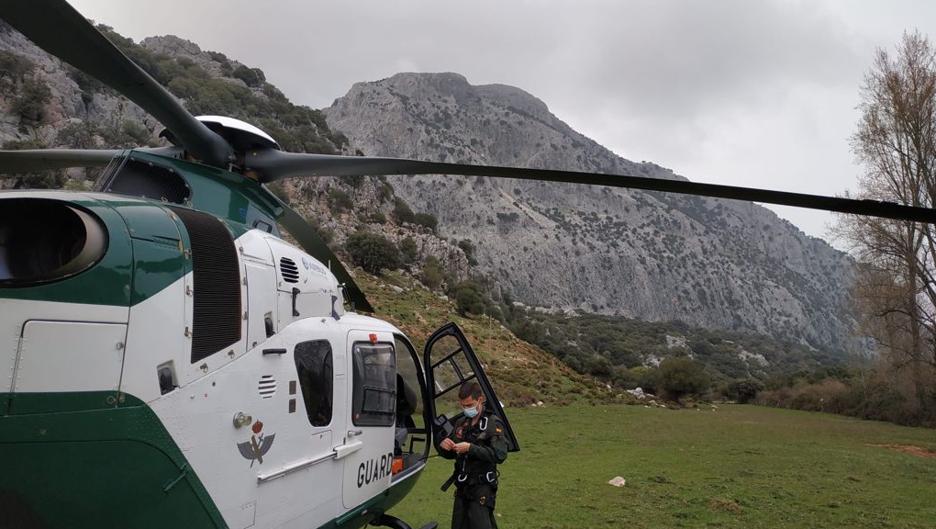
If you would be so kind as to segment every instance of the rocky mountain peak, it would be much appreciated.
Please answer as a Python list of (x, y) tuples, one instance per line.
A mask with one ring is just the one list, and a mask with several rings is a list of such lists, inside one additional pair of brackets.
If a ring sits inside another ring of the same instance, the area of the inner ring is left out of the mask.
[[(391, 177), (396, 192), (416, 208), (437, 215), (442, 235), (474, 242), (481, 268), (503, 290), (526, 304), (562, 310), (577, 309), (655, 321), (679, 320), (704, 327), (754, 331), (797, 340), (816, 347), (851, 347), (854, 320), (848, 308), (848, 290), (852, 275), (851, 260), (819, 239), (809, 237), (767, 209), (751, 203), (563, 184), (453, 176)], [(400, 156), (429, 160), (590, 171), (667, 178), (682, 178), (663, 166), (626, 160), (574, 130), (550, 112), (543, 102), (519, 88), (502, 85), (473, 86), (460, 74), (404, 73), (370, 83), (358, 83), (324, 112), (331, 128), (345, 133), (353, 147), (369, 155)]]

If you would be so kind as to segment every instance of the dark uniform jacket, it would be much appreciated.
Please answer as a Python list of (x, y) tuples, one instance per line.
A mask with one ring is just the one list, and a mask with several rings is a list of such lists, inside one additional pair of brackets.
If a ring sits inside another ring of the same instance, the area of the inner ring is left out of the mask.
[(504, 427), (502, 421), (492, 413), (486, 411), (476, 424), (472, 425), (472, 418), (462, 417), (455, 425), (453, 432), (449, 438), (456, 443), (467, 442), (471, 443), (471, 448), (466, 454), (460, 455), (453, 451), (440, 450), (440, 455), (447, 459), (455, 459), (455, 485), (459, 486), (480, 483), (483, 479), (486, 483), (492, 478), (496, 481), (496, 465), (502, 463), (506, 460), (508, 452), (508, 444), (504, 436)]
[(476, 424), (472, 425), (472, 419), (464, 417), (457, 422), (453, 432), (449, 437), (455, 443), (468, 442), (472, 445), (467, 453), (460, 455), (453, 451), (440, 450), (440, 455), (448, 459), (455, 459), (454, 473), (443, 489), (454, 483), (457, 488), (455, 494), (451, 529), (497, 529), (494, 511), (497, 488), (497, 464), (505, 462), (508, 451), (508, 444), (504, 436), (504, 427), (502, 421), (486, 410)]

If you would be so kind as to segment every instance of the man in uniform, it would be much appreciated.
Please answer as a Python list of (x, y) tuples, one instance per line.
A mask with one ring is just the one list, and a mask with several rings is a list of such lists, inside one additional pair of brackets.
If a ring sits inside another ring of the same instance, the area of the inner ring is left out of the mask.
[(509, 451), (502, 422), (485, 407), (485, 398), (478, 382), (465, 382), (459, 390), (459, 402), (463, 410), (463, 416), (456, 423), (452, 434), (440, 442), (440, 456), (449, 459), (455, 459), (455, 468), (452, 476), (442, 487), (443, 492), (454, 483), (456, 487), (452, 519), (452, 529), (496, 529), (494, 512), (498, 473), (497, 464), (504, 462)]

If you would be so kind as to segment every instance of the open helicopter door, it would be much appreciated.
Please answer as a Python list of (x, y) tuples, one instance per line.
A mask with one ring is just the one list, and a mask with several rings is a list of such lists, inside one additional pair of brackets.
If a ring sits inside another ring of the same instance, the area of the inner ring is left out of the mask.
[(510, 452), (519, 451), (519, 444), (500, 402), (478, 359), (464, 335), (455, 323), (448, 323), (436, 331), (427, 341), (424, 354), (424, 362), (427, 386), (431, 397), (428, 403), (433, 424), (433, 442), (437, 449), (442, 439), (449, 436), (453, 431), (455, 421), (463, 416), (458, 397), (459, 389), (463, 383), (475, 380), (479, 383), (486, 398), (486, 407), (501, 419), (505, 428), (505, 434)]

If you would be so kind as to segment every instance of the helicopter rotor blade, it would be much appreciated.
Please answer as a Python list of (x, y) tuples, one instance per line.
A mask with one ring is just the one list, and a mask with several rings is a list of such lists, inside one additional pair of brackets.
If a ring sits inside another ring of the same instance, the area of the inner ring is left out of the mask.
[(277, 219), (283, 228), (293, 236), (303, 249), (307, 253), (330, 268), (331, 272), (335, 275), (339, 283), (343, 283), (353, 308), (373, 313), (375, 311), (362, 291), (334, 253), (329, 248), (326, 243), (299, 213), (277, 198), (284, 213)]
[[(120, 149), (54, 149), (45, 149), (0, 150), (0, 174), (12, 174), (77, 167), (86, 167), (105, 166), (116, 156), (125, 151)], [(170, 157), (177, 157), (183, 149), (173, 146), (166, 147), (142, 148), (134, 150)]]
[(190, 153), (203, 162), (218, 167), (226, 167), (234, 155), (231, 146), (222, 138), (192, 116), (167, 90), (122, 52), (70, 5), (63, 0), (5, 0), (0, 3), (0, 17), (38, 46), (82, 71), (91, 75), (130, 99), (167, 127)]
[(496, 177), (596, 185), (758, 202), (925, 223), (936, 223), (936, 209), (908, 206), (882, 201), (823, 196), (753, 188), (634, 176), (523, 168), (432, 162), (393, 158), (291, 153), (269, 149), (249, 152), (245, 164), (261, 175), (261, 181), (268, 182), (291, 176), (330, 176), (439, 174)]
[(0, 150), (0, 173), (12, 174), (73, 167), (90, 167), (107, 165), (121, 150), (52, 149), (31, 149), (29, 150)]

